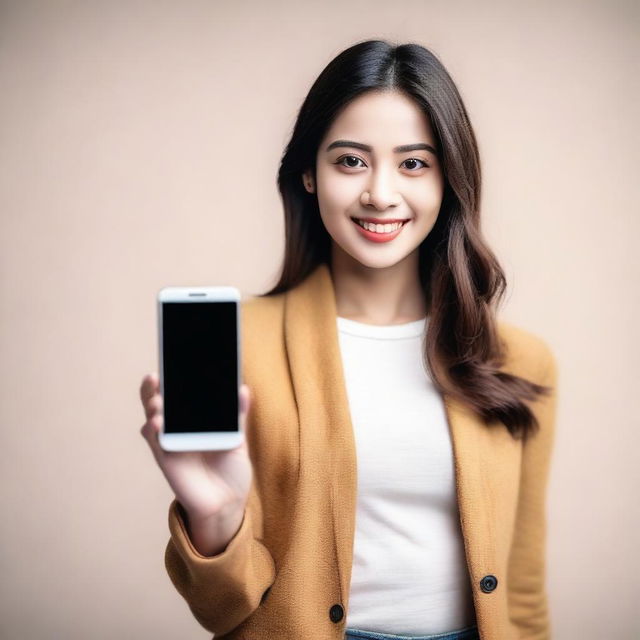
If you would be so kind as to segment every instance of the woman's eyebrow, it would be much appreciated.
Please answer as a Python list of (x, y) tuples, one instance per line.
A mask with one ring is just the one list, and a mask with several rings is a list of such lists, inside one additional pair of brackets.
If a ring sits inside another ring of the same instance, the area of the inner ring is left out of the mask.
[[(372, 152), (372, 146), (349, 140), (336, 140), (329, 145), (326, 149), (327, 152), (336, 147), (346, 147), (357, 148), (367, 152)], [(393, 151), (399, 153), (417, 150), (427, 150), (437, 157), (437, 153), (433, 146), (426, 143), (415, 143), (413, 144), (401, 145), (394, 148)]]

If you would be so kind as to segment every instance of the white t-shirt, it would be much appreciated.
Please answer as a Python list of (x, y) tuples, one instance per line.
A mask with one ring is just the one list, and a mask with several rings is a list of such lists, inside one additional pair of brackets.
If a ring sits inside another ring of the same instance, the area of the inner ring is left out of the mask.
[(428, 325), (428, 319), (388, 326), (370, 325), (337, 316), (337, 326), (356, 445), (358, 476), (356, 526), (350, 596), (346, 627), (405, 635), (424, 635), (448, 632), (476, 624), (471, 588), (461, 532), (455, 485), (455, 474), (452, 444), (443, 401), (433, 385), (423, 360), (422, 337)]

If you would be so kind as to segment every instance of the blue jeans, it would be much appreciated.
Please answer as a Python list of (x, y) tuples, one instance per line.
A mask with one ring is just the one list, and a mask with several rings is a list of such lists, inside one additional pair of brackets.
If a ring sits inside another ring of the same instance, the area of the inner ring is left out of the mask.
[(344, 640), (354, 640), (358, 639), (363, 640), (481, 640), (476, 625), (475, 625), (458, 630), (440, 634), (413, 636), (390, 634), (362, 630), (351, 628), (345, 630), (346, 634)]

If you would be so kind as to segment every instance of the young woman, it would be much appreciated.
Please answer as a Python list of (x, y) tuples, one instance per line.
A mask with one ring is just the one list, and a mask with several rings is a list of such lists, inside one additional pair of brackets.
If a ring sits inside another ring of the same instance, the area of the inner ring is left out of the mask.
[(423, 46), (374, 40), (355, 44), (334, 58), (315, 81), (300, 110), (278, 174), (286, 222), (286, 249), (279, 282), (267, 293), (242, 301), (244, 384), (240, 390), (244, 444), (229, 452), (166, 453), (158, 445), (162, 405), (156, 373), (145, 376), (140, 391), (147, 420), (141, 431), (176, 496), (169, 510), (170, 539), (164, 557), (170, 578), (204, 628), (230, 640), (385, 639), (493, 640), (544, 639), (550, 636), (545, 580), (545, 495), (555, 422), (556, 360), (546, 343), (534, 334), (496, 319), (496, 308), (505, 290), (505, 276), (480, 232), (480, 162), (473, 130), (457, 89), (441, 62)]

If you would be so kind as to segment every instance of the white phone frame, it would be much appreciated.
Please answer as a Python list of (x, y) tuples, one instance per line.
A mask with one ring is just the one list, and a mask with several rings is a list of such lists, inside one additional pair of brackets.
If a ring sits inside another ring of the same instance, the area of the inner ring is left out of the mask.
[[(196, 304), (204, 302), (221, 301), (236, 302), (237, 306), (237, 346), (238, 362), (237, 369), (238, 373), (237, 388), (239, 393), (242, 378), (241, 369), (241, 323), (240, 319), (241, 303), (241, 294), (237, 288), (229, 286), (214, 286), (210, 287), (164, 287), (157, 292), (158, 343), (160, 392), (164, 401), (163, 320), (162, 306), (164, 302), (179, 302), (187, 304)], [(238, 411), (238, 420), (237, 431), (232, 431), (169, 433), (164, 433), (164, 410), (162, 410), (163, 427), (159, 435), (159, 441), (161, 448), (167, 451), (213, 451), (234, 449), (242, 443), (244, 435), (241, 429), (240, 420), (240, 411)]]

